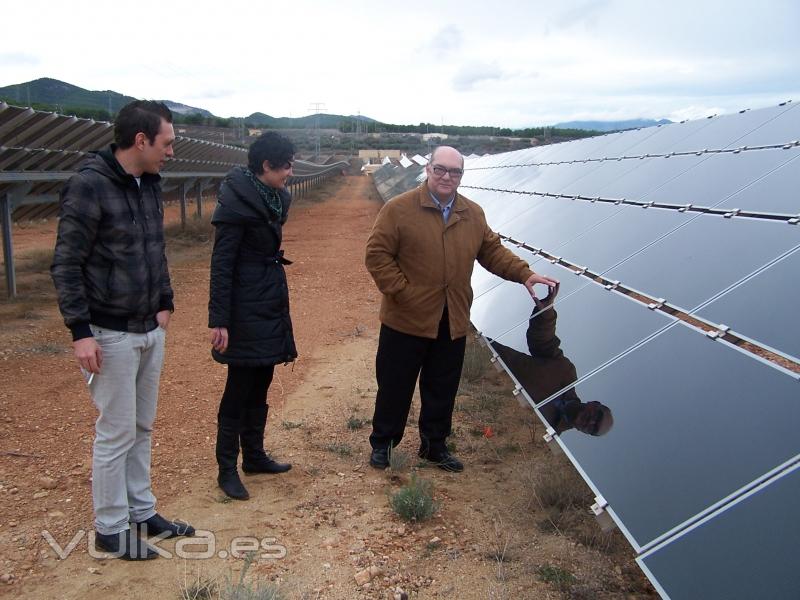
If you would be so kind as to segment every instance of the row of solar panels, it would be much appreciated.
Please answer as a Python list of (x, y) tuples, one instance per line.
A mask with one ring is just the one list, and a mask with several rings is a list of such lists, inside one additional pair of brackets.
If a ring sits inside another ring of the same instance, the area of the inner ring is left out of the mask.
[[(800, 524), (795, 508), (800, 502), (800, 326), (793, 301), (800, 288), (800, 200), (798, 196), (800, 108), (789, 103), (773, 108), (610, 135), (468, 160), (461, 191), (484, 207), (490, 226), (505, 237), (505, 244), (539, 271), (562, 282), (553, 308), (538, 313), (522, 285), (502, 281), (477, 266), (472, 280), (475, 294), (471, 320), (548, 429), (548, 437), (565, 452), (598, 497), (595, 510), (610, 515), (639, 554), (637, 560), (664, 598), (712, 598), (797, 597), (800, 575), (794, 557)], [(392, 195), (421, 181), (378, 171), (376, 181)], [(748, 351), (729, 342), (729, 338), (754, 343)], [(586, 415), (599, 415), (595, 430), (586, 426)], [(688, 315), (700, 329), (675, 315)]]
[[(89, 152), (106, 147), (113, 139), (113, 124), (44, 112), (0, 103), (0, 214), (6, 281), (9, 296), (16, 296), (16, 291), (11, 221), (46, 218), (56, 215), (58, 209), (58, 194), (65, 181), (70, 177)], [(199, 212), (203, 191), (217, 187), (231, 167), (247, 164), (247, 150), (199, 140), (177, 137), (174, 144), (175, 157), (165, 164), (162, 170), (162, 189), (171, 196), (185, 202), (189, 192), (195, 192)], [(343, 161), (321, 165), (297, 160), (294, 164), (294, 173), (286, 183), (292, 191), (301, 194), (320, 181), (349, 168), (349, 163)]]
[[(0, 103), (0, 195), (7, 194), (12, 196), (15, 207), (40, 203), (53, 203), (61, 186), (83, 160), (88, 152), (106, 147), (113, 139), (113, 124), (41, 111)], [(200, 140), (178, 137), (174, 143), (175, 157), (166, 163), (162, 171), (166, 192), (184, 184), (203, 186), (221, 179), (232, 167), (246, 163), (248, 150)], [(339, 162), (323, 165), (296, 160), (293, 177), (287, 183), (292, 186), (338, 172), (349, 167), (347, 162)]]

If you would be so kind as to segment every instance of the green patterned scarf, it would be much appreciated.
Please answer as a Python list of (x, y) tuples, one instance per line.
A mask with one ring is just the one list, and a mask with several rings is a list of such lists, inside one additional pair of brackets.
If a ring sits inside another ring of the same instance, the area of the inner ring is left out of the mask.
[(258, 192), (266, 208), (276, 214), (279, 220), (282, 218), (282, 203), (279, 195), (276, 189), (266, 185), (248, 168), (244, 172)]

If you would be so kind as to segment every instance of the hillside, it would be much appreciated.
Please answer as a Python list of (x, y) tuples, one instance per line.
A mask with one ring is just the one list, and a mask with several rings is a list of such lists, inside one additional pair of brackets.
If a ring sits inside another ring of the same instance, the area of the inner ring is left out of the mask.
[[(29, 82), (0, 87), (0, 98), (10, 103), (19, 105), (49, 107), (60, 113), (78, 113), (82, 115), (109, 119), (126, 104), (137, 99), (111, 90), (93, 91), (51, 78), (41, 78)], [(163, 100), (173, 112), (183, 115), (198, 114), (207, 117), (213, 117), (212, 113), (206, 110), (167, 100)]]

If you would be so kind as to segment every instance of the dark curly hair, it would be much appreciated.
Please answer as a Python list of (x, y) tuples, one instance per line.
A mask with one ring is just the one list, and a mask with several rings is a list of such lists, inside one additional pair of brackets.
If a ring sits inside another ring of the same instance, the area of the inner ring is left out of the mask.
[(275, 132), (270, 131), (262, 134), (250, 145), (248, 153), (248, 167), (254, 174), (259, 175), (263, 173), (263, 164), (266, 159), (272, 169), (278, 169), (291, 162), (295, 153), (295, 147), (291, 140), (286, 137)]

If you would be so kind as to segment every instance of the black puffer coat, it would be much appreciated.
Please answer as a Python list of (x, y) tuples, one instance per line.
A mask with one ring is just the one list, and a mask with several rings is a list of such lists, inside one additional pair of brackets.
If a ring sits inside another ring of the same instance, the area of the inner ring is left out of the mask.
[(209, 327), (227, 327), (229, 334), (229, 346), (223, 354), (212, 349), (212, 357), (219, 362), (239, 366), (257, 367), (289, 362), (297, 357), (289, 311), (288, 290), (284, 266), (290, 262), (284, 259), (281, 249), (282, 230), (292, 198), (287, 190), (279, 190), (283, 210), (281, 220), (266, 207), (257, 191), (240, 166), (228, 173), (220, 188), (217, 205), (212, 217), (212, 223), (215, 227), (215, 240), (211, 263), (209, 313)]

